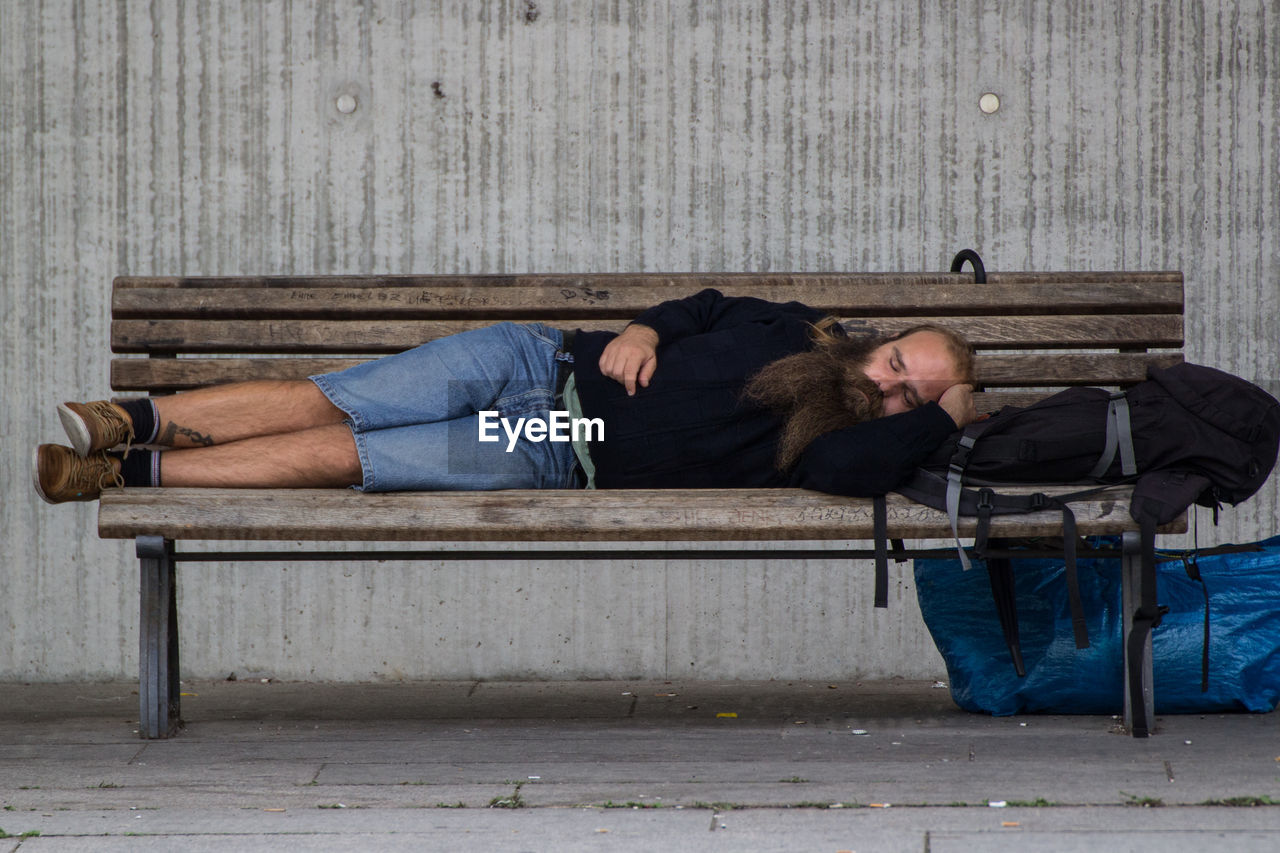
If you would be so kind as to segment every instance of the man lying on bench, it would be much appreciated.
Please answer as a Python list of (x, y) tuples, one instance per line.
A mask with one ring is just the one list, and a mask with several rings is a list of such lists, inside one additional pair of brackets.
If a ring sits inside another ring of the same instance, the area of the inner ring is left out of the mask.
[(850, 339), (835, 319), (805, 305), (728, 297), (711, 289), (646, 310), (620, 334), (506, 322), (441, 338), (404, 352), (304, 380), (242, 382), (156, 398), (63, 404), (58, 411), (73, 446), (39, 445), (33, 471), (36, 490), (49, 503), (97, 499), (105, 487), (120, 486), (288, 487), (352, 487), (368, 491), (594, 488), (720, 488), (793, 486), (852, 496), (880, 495), (898, 486), (949, 434), (978, 418), (972, 398), (975, 373), (972, 347), (951, 329), (922, 324), (888, 338)]

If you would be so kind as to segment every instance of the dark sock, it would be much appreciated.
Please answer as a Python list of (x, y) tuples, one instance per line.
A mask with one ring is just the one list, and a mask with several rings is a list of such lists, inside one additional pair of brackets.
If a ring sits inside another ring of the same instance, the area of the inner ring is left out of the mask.
[(113, 401), (125, 411), (131, 420), (134, 430), (134, 444), (150, 444), (156, 440), (157, 422), (154, 405), (150, 398), (130, 398), (121, 400)]
[[(134, 448), (122, 459), (120, 472), (126, 487), (149, 487), (159, 485), (154, 481), (153, 472), (154, 464), (153, 457), (159, 456), (158, 452)], [(114, 458), (121, 458), (120, 454), (113, 454)]]

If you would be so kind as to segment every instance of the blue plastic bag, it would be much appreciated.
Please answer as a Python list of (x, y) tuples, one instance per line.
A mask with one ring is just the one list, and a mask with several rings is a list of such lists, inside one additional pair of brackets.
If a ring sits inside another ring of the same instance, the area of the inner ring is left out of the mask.
[[(953, 700), (963, 709), (1000, 715), (1035, 712), (1050, 713), (1117, 714), (1124, 706), (1119, 559), (1079, 559), (1079, 583), (1091, 646), (1085, 650), (1074, 647), (1063, 562), (1050, 559), (1014, 559), (1013, 564), (1021, 646), (1027, 674), (1023, 679), (1016, 675), (1002, 633), (985, 565), (975, 562), (973, 571), (963, 571), (958, 560), (916, 560), (914, 573), (922, 615), (947, 666)], [(1206, 556), (1195, 561), (1205, 586), (1190, 578), (1181, 559), (1158, 564), (1158, 602), (1170, 609), (1153, 633), (1154, 689), (1157, 713), (1191, 713), (1230, 710), (1272, 711), (1280, 700), (1280, 536), (1259, 543), (1260, 551)], [(1202, 660), (1205, 638), (1205, 588), (1208, 592), (1210, 621), (1208, 692), (1202, 691)], [(1096, 544), (1119, 546), (1114, 538)]]

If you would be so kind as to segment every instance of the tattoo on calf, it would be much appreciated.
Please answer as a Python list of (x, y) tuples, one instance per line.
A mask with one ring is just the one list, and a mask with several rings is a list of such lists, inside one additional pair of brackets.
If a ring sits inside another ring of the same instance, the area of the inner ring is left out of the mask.
[(174, 447), (174, 440), (179, 436), (183, 436), (193, 444), (201, 446), (210, 446), (214, 444), (212, 436), (204, 434), (192, 429), (168, 422), (159, 440), (160, 445)]

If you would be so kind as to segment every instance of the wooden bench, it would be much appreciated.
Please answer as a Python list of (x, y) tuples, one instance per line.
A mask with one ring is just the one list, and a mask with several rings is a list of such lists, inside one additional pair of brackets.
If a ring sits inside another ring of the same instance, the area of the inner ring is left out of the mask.
[[(110, 386), (117, 392), (168, 393), (250, 378), (298, 378), (402, 350), (426, 340), (502, 320), (534, 320), (562, 327), (621, 329), (644, 308), (708, 288), (775, 301), (798, 300), (841, 317), (851, 332), (891, 333), (924, 321), (954, 326), (979, 348), (980, 411), (1026, 403), (1069, 385), (1125, 386), (1143, 380), (1147, 367), (1180, 361), (1183, 338), (1183, 277), (1177, 272), (985, 273), (975, 255), (973, 272), (838, 274), (650, 274), (180, 278), (122, 277), (113, 282)], [(598, 550), (565, 555), (637, 558), (627, 542), (866, 541), (873, 537), (872, 502), (797, 490), (713, 490), (408, 493), (365, 494), (350, 490), (209, 490), (162, 488), (111, 490), (100, 499), (99, 532), (103, 538), (135, 538), (141, 565), (140, 668), (141, 737), (172, 736), (180, 725), (176, 562), (200, 560), (281, 559), (279, 552), (179, 552), (177, 540), (276, 540), (394, 542), (592, 542)], [(1138, 529), (1128, 516), (1127, 489), (1120, 488), (1076, 506), (1080, 534), (1123, 534), (1126, 597), (1134, 594)], [(887, 531), (892, 538), (919, 540), (951, 537), (946, 515), (890, 494)], [(288, 559), (518, 559), (528, 553), (512, 551), (299, 551)], [(731, 550), (657, 551), (656, 558), (868, 557), (868, 550), (754, 552), (735, 545)], [(1061, 536), (1058, 512), (996, 518), (992, 537)], [(1142, 661), (1125, 661), (1145, 671), (1142, 696), (1126, 694), (1125, 715), (1137, 734), (1152, 730), (1150, 649)], [(1185, 518), (1164, 531), (1185, 531)]]

